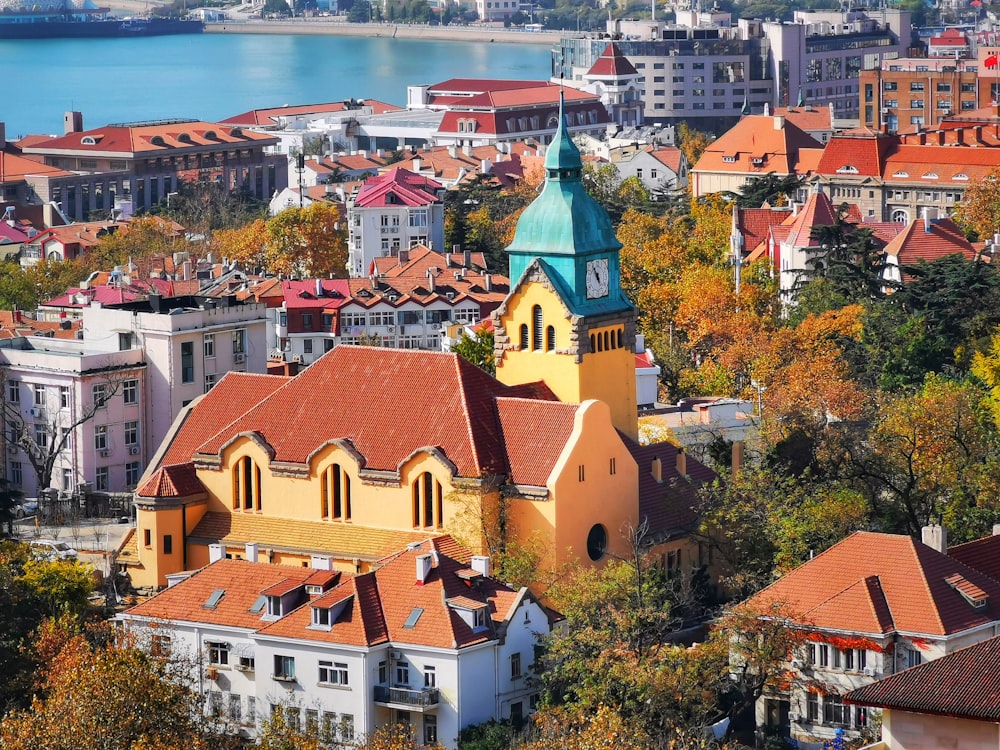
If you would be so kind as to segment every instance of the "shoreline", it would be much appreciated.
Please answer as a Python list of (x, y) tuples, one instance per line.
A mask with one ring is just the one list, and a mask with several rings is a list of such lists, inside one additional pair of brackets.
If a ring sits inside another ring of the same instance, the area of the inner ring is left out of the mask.
[(527, 44), (549, 46), (558, 43), (561, 38), (570, 35), (553, 32), (528, 32), (503, 28), (449, 27), (386, 23), (360, 24), (318, 18), (272, 21), (229, 20), (218, 22), (204, 22), (204, 33), (217, 34), (294, 34), (344, 36), (374, 38), (381, 37), (420, 40)]

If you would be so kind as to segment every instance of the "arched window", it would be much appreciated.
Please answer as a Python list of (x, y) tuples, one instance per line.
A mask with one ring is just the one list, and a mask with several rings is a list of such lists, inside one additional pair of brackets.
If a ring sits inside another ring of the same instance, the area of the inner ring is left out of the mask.
[(596, 346), (596, 341), (595, 336), (594, 334), (590, 334), (590, 348), (591, 352), (595, 352), (597, 351)]
[(550, 325), (546, 329), (546, 351), (555, 351), (555, 332), (554, 327)]
[(333, 464), (325, 469), (321, 476), (321, 511), (323, 519), (330, 518), (337, 520), (351, 520), (351, 492), (350, 477), (339, 464)]
[(418, 528), (432, 528), (441, 529), (443, 525), (443, 498), (442, 485), (433, 476), (430, 472), (424, 472), (414, 480), (412, 488), (412, 497), (413, 527)]
[(520, 348), (523, 350), (527, 350), (529, 345), (529, 330), (527, 324), (522, 324), (520, 327)]
[(532, 325), (532, 349), (535, 351), (541, 351), (543, 348), (543, 313), (540, 305), (533, 306)]
[(623, 330), (618, 328), (617, 335), (618, 347), (621, 348), (624, 346), (623, 337)]
[(233, 469), (233, 509), (249, 511), (253, 510), (261, 511), (262, 507), (261, 500), (261, 471), (251, 457), (245, 456), (237, 461)]
[(608, 331), (603, 331), (603, 338), (604, 350), (606, 351), (610, 350), (610, 336)]
[(891, 217), (891, 221), (897, 223), (909, 223), (909, 217), (907, 211), (901, 209), (897, 209), (892, 212)]

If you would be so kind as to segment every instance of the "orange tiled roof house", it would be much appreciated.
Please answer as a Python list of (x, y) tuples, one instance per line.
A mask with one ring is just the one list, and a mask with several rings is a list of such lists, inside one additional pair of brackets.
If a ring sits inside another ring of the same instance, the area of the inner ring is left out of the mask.
[(308, 564), (314, 554), (330, 556), (336, 571), (367, 572), (385, 555), (427, 537), (453, 533), (478, 552), (483, 543), (478, 519), (484, 509), (506, 504), (509, 538), (531, 547), (543, 568), (574, 562), (592, 566), (627, 550), (627, 533), (648, 518), (652, 532), (672, 550), (697, 547), (685, 537), (692, 524), (693, 484), (705, 478), (704, 468), (669, 445), (640, 447), (637, 443), (634, 311), (620, 290), (618, 246), (609, 218), (582, 188), (580, 154), (561, 126), (546, 156), (547, 179), (541, 195), (522, 215), (511, 248), (512, 289), (492, 315), (497, 340), (495, 378), (451, 353), (338, 345), (293, 378), (231, 374), (182, 411), (145, 473), (136, 492), (137, 527), (120, 554), (137, 586), (163, 587), (169, 575), (209, 564), (211, 545), (222, 544), (226, 555), (242, 558), (247, 543), (259, 544), (260, 556), (271, 563)]
[(757, 701), (756, 725), (767, 734), (781, 734), (802, 742), (834, 739), (839, 729), (847, 739), (858, 738), (870, 722), (866, 706), (845, 704), (844, 695), (885, 677), (940, 657), (993, 636), (999, 624), (994, 605), (1000, 595), (1000, 583), (982, 571), (975, 554), (946, 555), (946, 534), (939, 525), (924, 528), (924, 543), (905, 536), (864, 532), (856, 533), (807, 562), (748, 600), (744, 605), (764, 613), (779, 605), (795, 625), (806, 632), (806, 640), (787, 663), (784, 682)]
[(216, 561), (194, 574), (176, 577), (174, 585), (116, 618), (158, 653), (186, 657), (209, 710), (228, 719), (252, 736), (259, 720), (280, 706), (293, 723), (318, 733), (328, 745), (356, 740), (391, 722), (409, 722), (418, 742), (455, 747), (460, 728), (494, 719), (524, 716), (535, 706), (536, 693), (527, 680), (537, 639), (550, 631), (550, 615), (526, 589), (515, 590), (491, 578), (489, 557), (467, 557), (447, 538), (410, 545), (383, 560), (374, 571), (357, 575), (330, 570), (330, 557), (315, 557), (312, 567), (294, 567), (255, 562), (256, 548), (248, 545), (245, 560), (223, 560), (221, 547), (215, 550)]

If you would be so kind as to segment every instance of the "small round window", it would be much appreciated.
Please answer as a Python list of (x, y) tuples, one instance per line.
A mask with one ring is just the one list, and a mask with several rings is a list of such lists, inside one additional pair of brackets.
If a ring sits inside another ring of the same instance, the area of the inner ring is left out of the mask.
[(587, 538), (587, 549), (588, 555), (592, 561), (598, 561), (605, 555), (608, 539), (607, 532), (603, 525), (597, 524), (591, 528)]

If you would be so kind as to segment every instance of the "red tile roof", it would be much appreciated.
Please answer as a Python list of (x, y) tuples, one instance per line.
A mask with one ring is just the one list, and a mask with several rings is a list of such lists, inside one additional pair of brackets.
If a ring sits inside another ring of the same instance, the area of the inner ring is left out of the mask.
[[(395, 471), (413, 452), (430, 446), (439, 449), (456, 467), (460, 476), (477, 477), (496, 471), (504, 472), (507, 468), (494, 399), (518, 393), (456, 355), (409, 350), (341, 346), (324, 355), (304, 371), (247, 412), (229, 411), (235, 421), (202, 445), (198, 452), (216, 455), (228, 441), (240, 433), (255, 432), (273, 448), (276, 460), (304, 464), (313, 451), (333, 439), (347, 440), (360, 452), (368, 469)], [(369, 418), (369, 415), (406, 414), (405, 418), (389, 420)], [(412, 388), (413, 373), (421, 373), (423, 386)], [(330, 409), (328, 399), (331, 393), (337, 396), (336, 409)], [(359, 384), (378, 382), (378, 388), (360, 388)]]
[(948, 555), (1000, 582), (1000, 535), (993, 535), (966, 543), (948, 548)]
[[(225, 118), (221, 123), (233, 125), (260, 126), (273, 126), (279, 124), (279, 120), (285, 120), (303, 115), (334, 113), (346, 111), (347, 107), (345, 102), (333, 102), (328, 103), (297, 105), (285, 105), (278, 107), (257, 109)], [(366, 99), (363, 106), (372, 107), (374, 114), (382, 114), (386, 112), (399, 111), (400, 107), (375, 100)]]
[(179, 121), (165, 124), (112, 125), (86, 131), (70, 133), (32, 144), (29, 148), (31, 153), (43, 154), (68, 151), (88, 153), (106, 153), (126, 156), (145, 155), (166, 152), (181, 152), (188, 149), (202, 151), (208, 146), (220, 151), (239, 145), (273, 146), (279, 141), (276, 137), (219, 123), (211, 123), (199, 121)]
[[(880, 635), (891, 630), (928, 635), (948, 635), (991, 622), (994, 618), (989, 609), (977, 610), (945, 580), (957, 573), (981, 589), (995, 602), (1000, 602), (1000, 583), (954, 559), (908, 537), (897, 535), (857, 532), (788, 574), (749, 600), (751, 606), (782, 602), (793, 609), (804, 625)], [(885, 598), (885, 611), (881, 612), (880, 596)], [(878, 587), (871, 583), (871, 578), (878, 578)]]
[(976, 251), (953, 220), (948, 218), (926, 221), (919, 219), (911, 221), (908, 226), (886, 245), (885, 253), (896, 258), (900, 266), (914, 266), (921, 260), (929, 262), (953, 254), (960, 253), (972, 261), (976, 256)]
[(578, 407), (572, 404), (511, 398), (499, 398), (496, 403), (504, 444), (512, 471), (511, 481), (517, 485), (544, 487), (558, 459), (572, 432)]
[(195, 402), (185, 416), (175, 435), (168, 437), (167, 447), (160, 461), (161, 466), (186, 463), (191, 460), (197, 448), (240, 415), (287, 383), (290, 378), (280, 376), (233, 372), (227, 372), (209, 392)]
[(586, 76), (612, 76), (616, 77), (634, 75), (638, 74), (636, 69), (620, 50), (616, 44), (610, 43), (588, 72)]
[(832, 131), (832, 117), (829, 107), (824, 106), (817, 108), (807, 105), (803, 107), (780, 107), (774, 109), (774, 115), (782, 116), (806, 132), (815, 131)]
[(695, 166), (695, 170), (702, 172), (743, 173), (763, 175), (772, 172), (781, 175), (803, 173), (799, 167), (800, 160), (810, 149), (823, 149), (822, 145), (797, 126), (783, 118), (759, 115), (744, 117), (732, 128), (709, 145)]
[(783, 224), (790, 229), (785, 241), (796, 247), (809, 247), (813, 245), (812, 233), (815, 228), (823, 226), (836, 226), (839, 212), (827, 195), (821, 192), (813, 192), (797, 213), (787, 217)]
[(136, 496), (151, 498), (182, 498), (201, 494), (205, 492), (205, 488), (198, 478), (192, 462), (164, 466), (157, 470), (141, 485), (136, 490)]
[(791, 214), (790, 209), (777, 209), (769, 207), (759, 208), (746, 208), (734, 207), (734, 216), (736, 229), (744, 238), (744, 252), (750, 253), (767, 240), (770, 228), (784, 222)]
[(995, 723), (1000, 722), (1000, 638), (994, 637), (852, 691), (843, 696), (846, 702), (867, 706)]
[[(628, 438), (622, 437), (638, 467), (639, 491), (639, 521), (648, 523), (649, 530), (654, 539), (668, 538), (689, 529), (697, 520), (697, 491), (700, 486), (715, 479), (716, 473), (690, 456), (686, 456), (686, 477), (681, 476), (677, 469), (678, 447), (668, 441), (642, 446)], [(660, 459), (661, 480), (657, 481), (652, 471), (654, 460)]]
[[(304, 280), (282, 281), (281, 286), (286, 309), (308, 308), (337, 309), (350, 299), (350, 285), (347, 280), (329, 279), (308, 279)], [(316, 291), (317, 282), (321, 285), (323, 296), (317, 296)]]
[(843, 133), (833, 136), (824, 149), (822, 156), (816, 168), (816, 173), (826, 175), (845, 174), (876, 177), (880, 177), (886, 158), (896, 147), (899, 141), (898, 137), (869, 132), (852, 135)]
[(82, 320), (68, 321), (36, 321), (19, 312), (0, 310), (0, 338), (6, 339), (27, 336), (43, 336), (61, 339), (73, 340), (77, 338), (77, 333), (82, 327)]
[(441, 184), (429, 178), (395, 166), (385, 173), (368, 178), (354, 200), (355, 206), (367, 208), (398, 205), (411, 206), (425, 206), (442, 202), (436, 192), (444, 188)]

